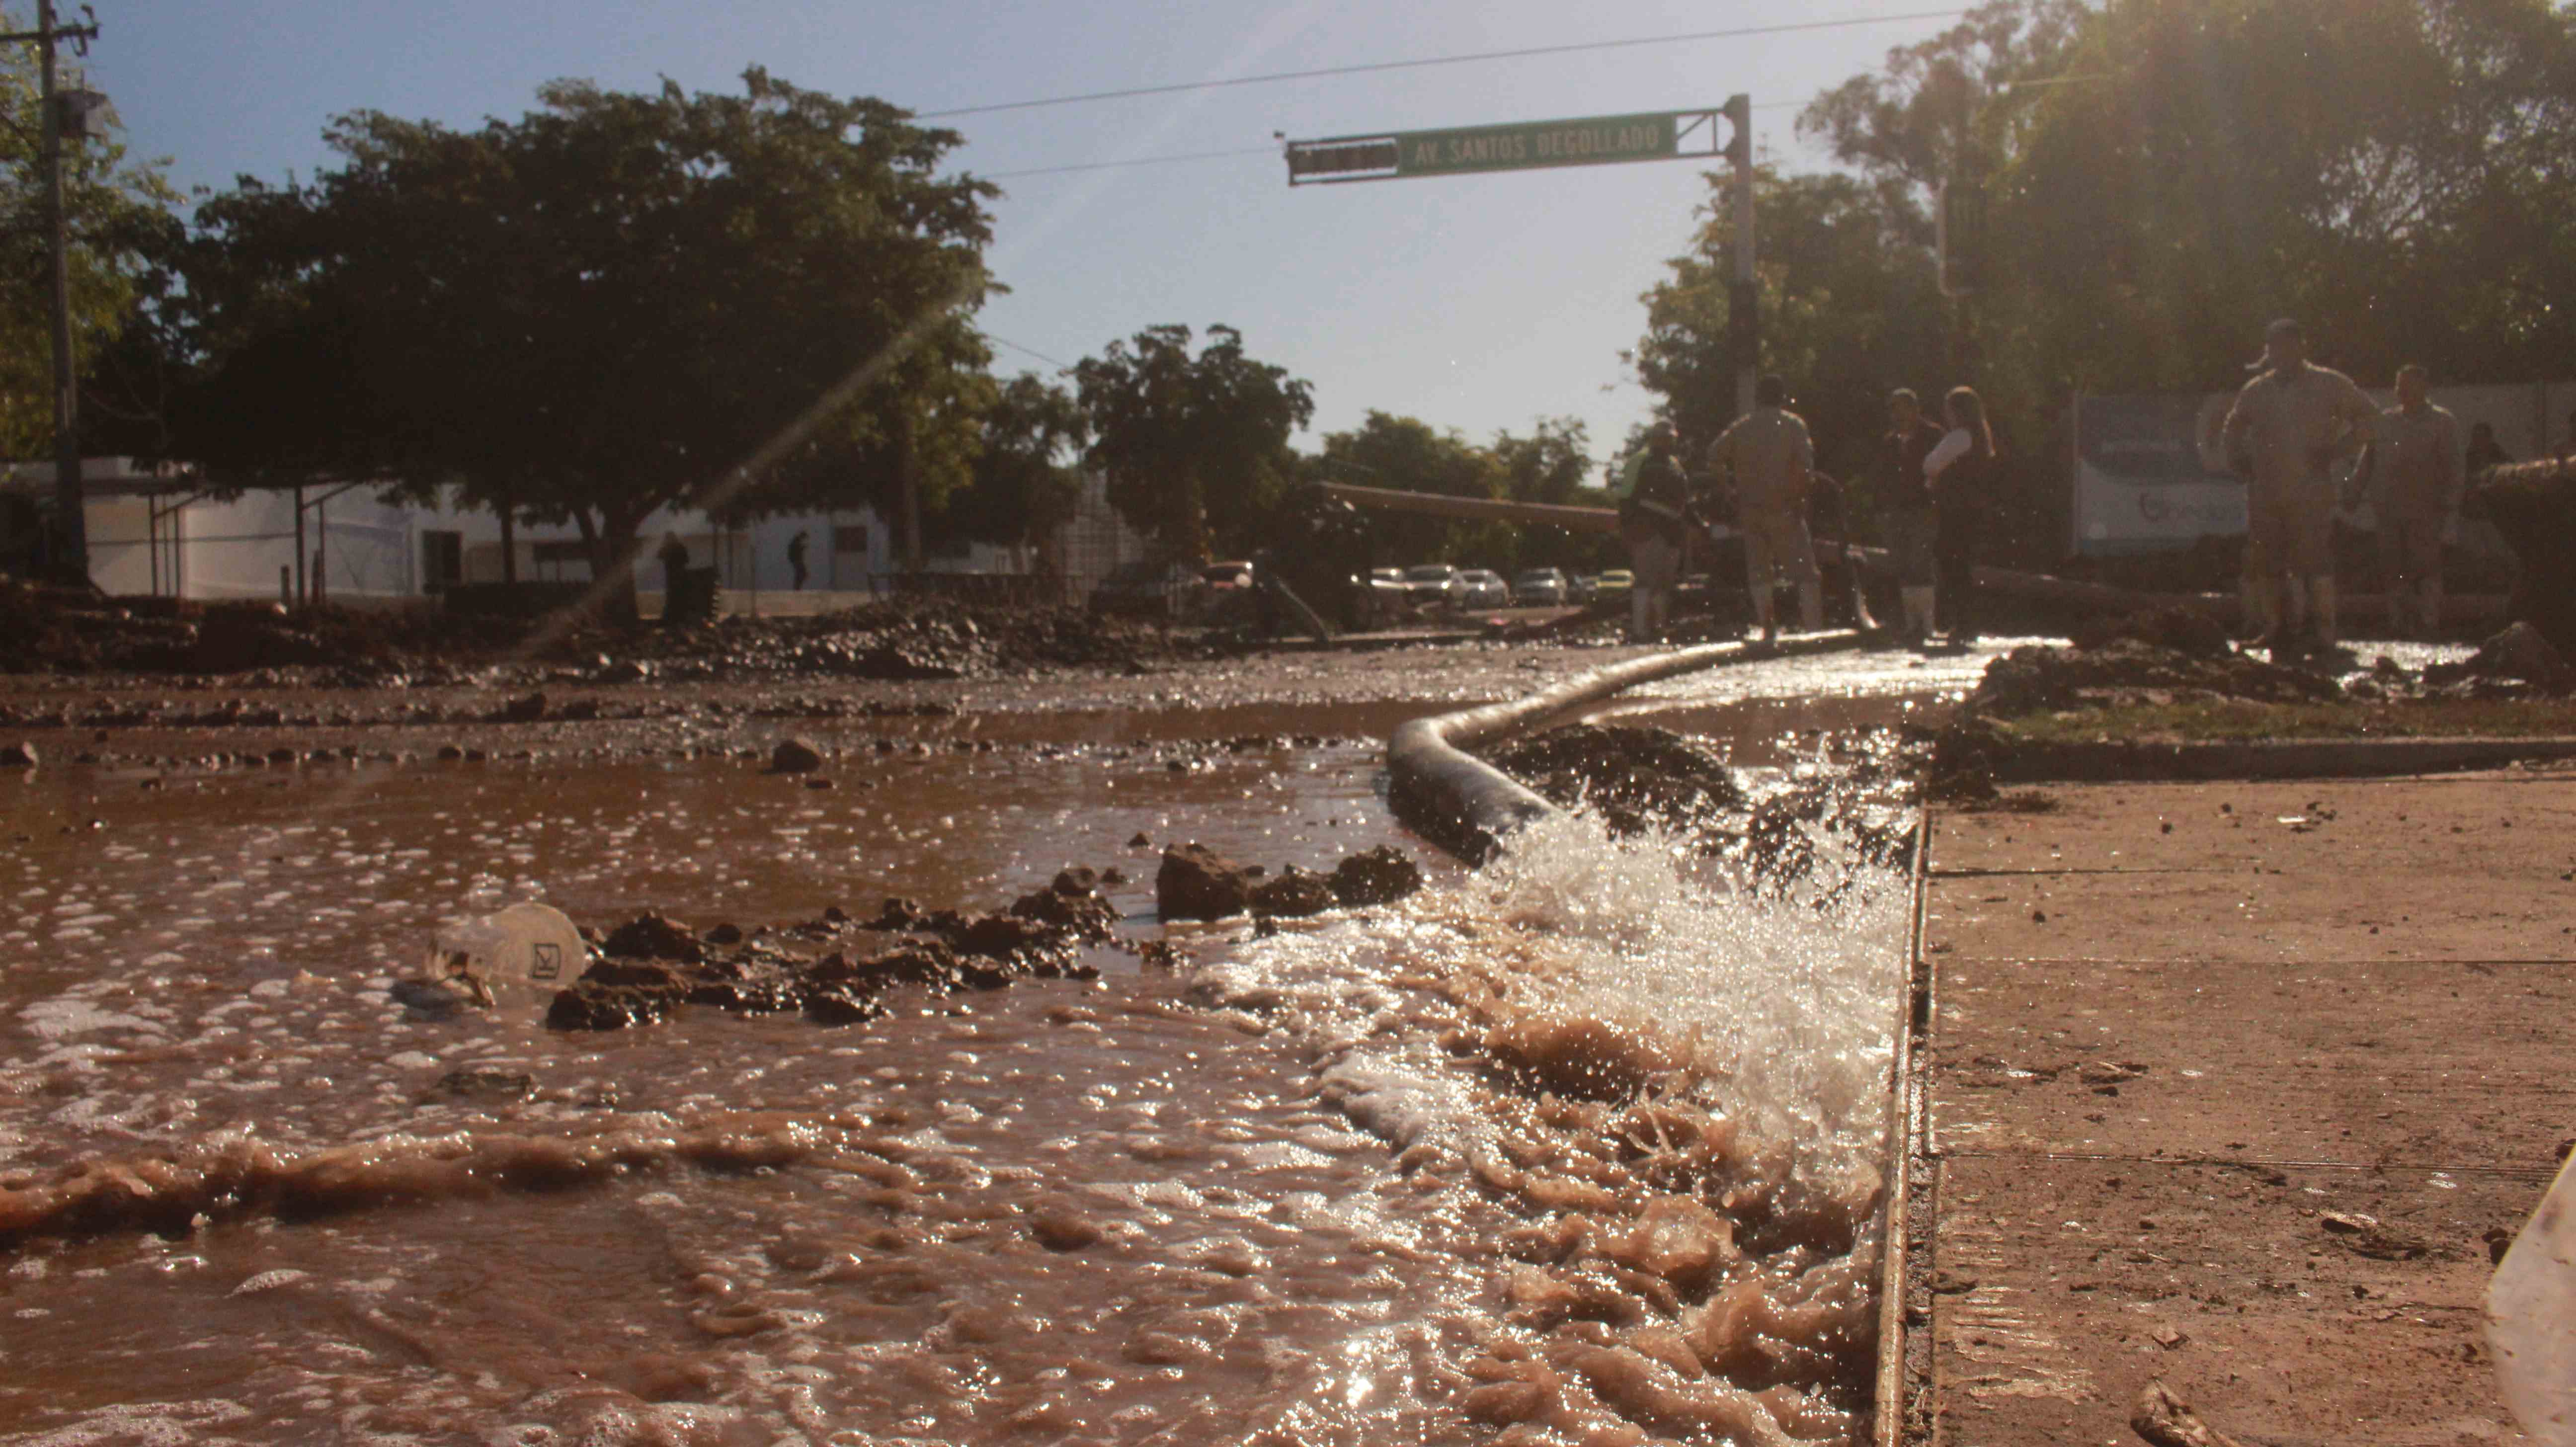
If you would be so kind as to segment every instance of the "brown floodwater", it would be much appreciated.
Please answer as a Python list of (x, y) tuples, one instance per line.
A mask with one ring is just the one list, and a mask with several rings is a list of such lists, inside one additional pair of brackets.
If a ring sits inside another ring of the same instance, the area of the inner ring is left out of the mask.
[[(1847, 1440), (1865, 1428), (1878, 1123), (1905, 905), (1901, 878), (1824, 898), (1762, 898), (1696, 851), (1564, 826), (1482, 876), (1443, 864), (1389, 818), (1374, 744), (1131, 749), (1138, 741), (1388, 726), (1324, 711), (1192, 719), (1184, 709), (1011, 720), (993, 750), (845, 754), (825, 792), (736, 760), (375, 765), (159, 773), (51, 766), (0, 789), (0, 1442), (1377, 1443)], [(688, 1009), (666, 1024), (604, 1035), (549, 1032), (531, 1015), (425, 1016), (391, 997), (441, 920), (538, 898), (603, 928), (652, 907), (700, 926), (782, 924), (903, 894), (933, 907), (991, 908), (1069, 864), (1119, 868), (1131, 935), (1157, 939), (1150, 884), (1160, 844), (1193, 838), (1276, 870), (1395, 842), (1426, 864), (1433, 887), (1406, 905), (1309, 921), (1259, 939), (1247, 923), (1172, 928), (1178, 971), (1099, 951), (1104, 977), (902, 1001), (891, 1016), (850, 1028)], [(1886, 690), (1826, 714), (1671, 690), (1655, 706), (1728, 740), (1747, 766), (1809, 760), (1812, 727), (1891, 721)]]

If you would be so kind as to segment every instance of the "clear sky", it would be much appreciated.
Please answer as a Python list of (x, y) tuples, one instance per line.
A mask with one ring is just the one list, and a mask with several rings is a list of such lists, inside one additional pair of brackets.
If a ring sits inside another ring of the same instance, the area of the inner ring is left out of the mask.
[[(992, 265), (1010, 290), (980, 318), (992, 335), (1066, 364), (1151, 324), (1236, 325), (1251, 352), (1314, 384), (1317, 431), (1351, 428), (1373, 407), (1484, 437), (1556, 414), (1582, 417), (1602, 458), (1650, 404), (1617, 359), (1643, 330), (1641, 295), (1690, 235), (1708, 164), (1679, 161), (1289, 189), (1273, 138), (1704, 107), (1750, 92), (1765, 154), (1795, 170), (1824, 164), (1794, 136), (1796, 104), (1950, 23), (1920, 18), (1793, 34), (1605, 50), (956, 117), (958, 166), (1001, 179)], [(1814, 8), (1743, 0), (1288, 0), (1272, 4), (1130, 0), (691, 0), (93, 0), (103, 29), (87, 74), (115, 103), (137, 155), (164, 157), (182, 189), (324, 166), (326, 119), (361, 107), (462, 125), (525, 112), (543, 80), (579, 76), (613, 88), (729, 89), (748, 64), (810, 89), (880, 96), (919, 112), (1209, 78), (1850, 17), (1906, 16), (1942, 9), (1942, 0), (1825, 0)], [(1039, 175), (1018, 171), (1234, 149), (1257, 155)], [(1050, 362), (1003, 347), (999, 367), (1053, 372)]]

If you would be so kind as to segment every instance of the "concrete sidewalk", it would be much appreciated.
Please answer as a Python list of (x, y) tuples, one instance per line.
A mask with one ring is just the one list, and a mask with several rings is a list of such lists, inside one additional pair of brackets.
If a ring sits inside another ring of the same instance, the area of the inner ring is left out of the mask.
[(2161, 1377), (2217, 1428), (2251, 1443), (2428, 1444), (2520, 1441), (2498, 1398), (2481, 1327), (2491, 1231), (2515, 1231), (2536, 1203), (2576, 1122), (2576, 772), (2519, 772), (2367, 782), (2123, 784), (2058, 788), (2052, 814), (1938, 813), (1933, 822), (1924, 949), (1931, 1015), (1917, 1050), (1922, 1109), (1909, 1312), (1908, 1435), (1913, 1441), (1988, 1444), (2134, 1443), (2126, 1418), (2142, 1386)]

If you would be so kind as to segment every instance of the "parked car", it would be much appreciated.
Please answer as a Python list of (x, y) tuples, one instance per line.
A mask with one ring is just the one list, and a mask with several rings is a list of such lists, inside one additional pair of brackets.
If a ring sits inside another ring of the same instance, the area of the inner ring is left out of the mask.
[(1568, 583), (1564, 574), (1556, 568), (1534, 568), (1525, 570), (1514, 580), (1512, 591), (1515, 601), (1526, 606), (1561, 606), (1568, 599)]
[(1416, 604), (1451, 605), (1460, 601), (1463, 589), (1459, 581), (1459, 568), (1446, 564), (1415, 565), (1405, 570), (1404, 581), (1408, 592)]
[(1598, 579), (1590, 575), (1569, 575), (1567, 587), (1567, 602), (1578, 605), (1588, 605), (1596, 600), (1598, 589)]
[(1606, 570), (1598, 576), (1595, 590), (1597, 599), (1602, 601), (1625, 600), (1633, 590), (1634, 582), (1633, 571), (1626, 569)]
[(1199, 577), (1213, 588), (1246, 588), (1251, 587), (1255, 566), (1250, 560), (1211, 563), (1198, 570)]
[(1088, 601), (1093, 612), (1170, 615), (1185, 596), (1203, 590), (1205, 585), (1194, 570), (1169, 562), (1139, 561), (1117, 565), (1093, 590)]
[(1508, 608), (1512, 601), (1511, 588), (1499, 574), (1486, 569), (1469, 569), (1460, 573), (1461, 591), (1459, 601), (1461, 607), (1471, 609)]

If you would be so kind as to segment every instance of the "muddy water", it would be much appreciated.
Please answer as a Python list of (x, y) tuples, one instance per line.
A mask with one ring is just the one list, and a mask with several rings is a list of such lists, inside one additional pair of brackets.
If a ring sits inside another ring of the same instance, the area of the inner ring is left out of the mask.
[[(1835, 902), (1760, 903), (1653, 844), (1614, 848), (1579, 827), (1481, 880), (1446, 871), (1413, 903), (1255, 941), (1241, 925), (1174, 932), (1197, 965), (945, 997), (845, 1030), (699, 1011), (625, 1035), (557, 1036), (524, 1019), (423, 1019), (385, 993), (439, 917), (541, 897), (594, 924), (654, 905), (700, 924), (784, 922), (905, 893), (932, 905), (989, 906), (1067, 863), (1124, 866), (1128, 910), (1150, 910), (1151, 839), (1200, 838), (1249, 860), (1317, 866), (1391, 838), (1372, 748), (1208, 750), (1178, 771), (1098, 742), (1058, 754), (899, 754), (844, 764), (828, 793), (717, 761), (579, 769), (464, 764), (141, 779), (52, 768), (6, 793), (0, 887), (0, 1216), (80, 1171), (98, 1214), (0, 1254), (0, 1441), (1375, 1442), (1841, 1438), (1858, 1430), (1872, 1137), (1901, 907), (1892, 884)], [(185, 1199), (195, 1220), (118, 1220), (117, 1200)], [(1679, 701), (1726, 719), (1725, 695)]]

